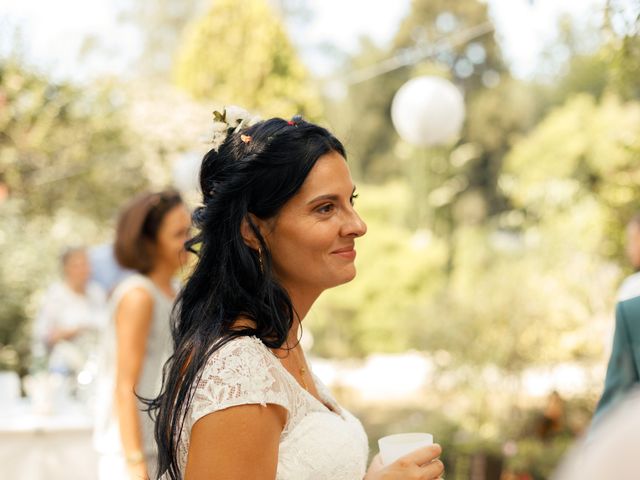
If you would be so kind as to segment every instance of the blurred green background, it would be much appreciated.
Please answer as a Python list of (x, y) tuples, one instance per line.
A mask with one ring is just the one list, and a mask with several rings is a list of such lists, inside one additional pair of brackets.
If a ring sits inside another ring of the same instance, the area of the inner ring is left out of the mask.
[[(58, 254), (65, 244), (95, 244), (111, 240), (116, 210), (136, 191), (170, 185), (175, 162), (206, 147), (199, 140), (215, 107), (235, 103), (265, 116), (301, 114), (332, 129), (345, 143), (360, 195), (357, 205), (369, 228), (359, 247), (357, 280), (325, 294), (314, 307), (305, 326), (313, 335), (313, 355), (347, 365), (363, 365), (369, 355), (418, 351), (432, 365), (427, 383), (400, 402), (365, 401), (347, 386), (336, 394), (363, 418), (372, 440), (391, 431), (428, 430), (445, 446), (450, 478), (466, 478), (479, 454), (498, 462), (516, 478), (547, 478), (564, 451), (586, 427), (600, 391), (613, 319), (614, 292), (628, 270), (624, 256), (624, 226), (640, 206), (640, 29), (636, 2), (609, 0), (595, 13), (593, 22), (579, 26), (569, 14), (557, 18), (559, 33), (539, 59), (539, 73), (524, 78), (513, 74), (493, 31), (460, 45), (446, 46), (425, 59), (357, 83), (348, 81), (349, 74), (446, 37), (445, 19), (461, 30), (493, 21), (487, 3), (474, 0), (412, 0), (391, 42), (384, 46), (362, 37), (355, 52), (339, 52), (338, 68), (323, 77), (304, 63), (290, 25), (309, 22), (310, 10), (303, 1), (232, 0), (142, 1), (127, 4), (125, 20), (137, 28), (142, 44), (126, 75), (107, 75), (76, 82), (51, 75), (25, 58), (20, 29), (4, 29), (3, 40), (17, 46), (0, 59), (0, 367), (26, 373), (29, 368), (29, 332), (42, 290), (58, 275)], [(416, 148), (399, 139), (390, 121), (392, 96), (405, 81), (419, 74), (441, 75), (453, 81), (464, 93), (467, 114), (461, 138), (446, 147)], [(530, 372), (550, 372), (559, 365), (577, 366), (584, 374), (583, 387), (562, 395), (561, 421), (551, 433), (538, 428), (550, 392), (525, 389)], [(92, 42), (87, 39), (85, 56), (92, 55)]]

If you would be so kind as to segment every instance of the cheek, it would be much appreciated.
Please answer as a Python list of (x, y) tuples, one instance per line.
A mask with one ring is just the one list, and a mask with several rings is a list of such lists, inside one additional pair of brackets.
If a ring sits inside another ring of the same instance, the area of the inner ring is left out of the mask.
[(301, 255), (308, 256), (310, 261), (324, 261), (328, 256), (332, 246), (334, 243), (335, 235), (327, 228), (318, 228), (311, 228), (304, 232), (304, 235), (301, 235), (297, 243), (297, 247)]
[(314, 235), (310, 235), (300, 252), (300, 264), (296, 267), (306, 275), (318, 275), (322, 277), (335, 274), (336, 267), (342, 268), (341, 262), (336, 262), (337, 259), (330, 253), (335, 247), (335, 236), (330, 234), (326, 231), (319, 231)]
[(280, 235), (275, 242), (271, 243), (270, 247), (273, 258), (274, 266), (283, 273), (297, 275), (301, 272), (305, 273), (310, 273), (310, 268), (317, 268), (317, 265), (322, 262), (322, 249), (312, 234), (307, 235), (303, 235), (298, 232), (287, 232), (289, 235)]
[(182, 243), (172, 238), (166, 239), (168, 238), (160, 238), (157, 244), (160, 255), (173, 257), (178, 252), (182, 249)]

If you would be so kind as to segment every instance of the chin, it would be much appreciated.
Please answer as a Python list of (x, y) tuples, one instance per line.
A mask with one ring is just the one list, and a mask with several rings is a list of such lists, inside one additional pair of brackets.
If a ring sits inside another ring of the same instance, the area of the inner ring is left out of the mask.
[(348, 272), (344, 272), (344, 273), (339, 281), (340, 282), (335, 285), (339, 285), (347, 283), (353, 280), (356, 276), (356, 271), (354, 267), (352, 270)]

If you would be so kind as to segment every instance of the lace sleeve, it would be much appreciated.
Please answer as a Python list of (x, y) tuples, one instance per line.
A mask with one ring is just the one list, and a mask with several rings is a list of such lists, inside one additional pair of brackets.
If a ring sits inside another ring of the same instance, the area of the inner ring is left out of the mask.
[(253, 337), (242, 337), (231, 342), (214, 353), (207, 362), (204, 368), (202, 376), (196, 387), (193, 400), (190, 407), (189, 422), (191, 426), (200, 418), (213, 412), (235, 406), (247, 404), (258, 404), (262, 405), (273, 404), (284, 407), (289, 417), (291, 404), (286, 387), (280, 373), (269, 356), (269, 352), (259, 340)]

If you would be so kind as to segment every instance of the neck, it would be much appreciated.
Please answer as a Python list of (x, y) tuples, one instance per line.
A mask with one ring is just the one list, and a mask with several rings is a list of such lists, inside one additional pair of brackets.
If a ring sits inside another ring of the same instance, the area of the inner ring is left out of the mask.
[(155, 284), (162, 288), (167, 289), (171, 289), (172, 285), (171, 282), (176, 272), (174, 268), (162, 263), (157, 263), (154, 267), (147, 275)]
[(287, 342), (290, 345), (295, 345), (298, 341), (298, 337), (300, 325), (315, 301), (320, 295), (321, 291), (309, 291), (302, 288), (291, 288), (284, 286), (290, 297), (294, 311), (294, 317), (292, 325), (288, 335)]

